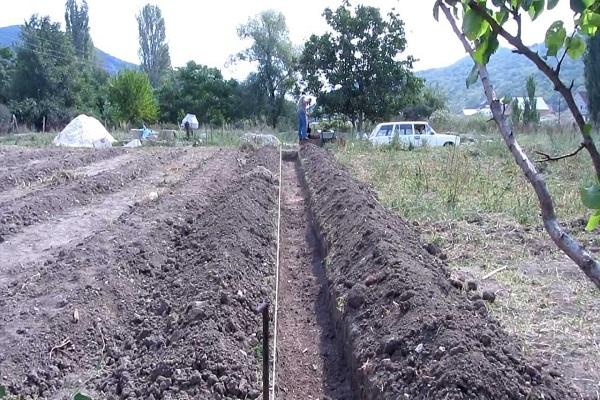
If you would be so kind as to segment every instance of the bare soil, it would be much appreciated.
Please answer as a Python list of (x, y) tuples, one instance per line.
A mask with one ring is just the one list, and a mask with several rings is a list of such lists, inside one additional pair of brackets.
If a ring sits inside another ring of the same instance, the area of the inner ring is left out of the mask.
[[(19, 262), (20, 255), (6, 268), (2, 266), (0, 284), (0, 384), (7, 386), (10, 392), (26, 398), (68, 399), (79, 390), (101, 399), (257, 398), (260, 385), (257, 355), (259, 319), (252, 311), (258, 302), (271, 295), (273, 286), (277, 181), (278, 156), (274, 149), (245, 154), (236, 151), (197, 150), (183, 151), (163, 150), (175, 161), (159, 165), (144, 184), (127, 186), (121, 189), (126, 207), (120, 207), (113, 201), (94, 203), (112, 216), (105, 220), (76, 210), (86, 208), (71, 203), (57, 214), (58, 226), (76, 226), (72, 233), (63, 229), (59, 235), (69, 237), (49, 249), (34, 249), (26, 262)], [(159, 198), (131, 202), (160, 181)], [(73, 215), (78, 212), (81, 219), (97, 222), (74, 224)], [(0, 244), (0, 254), (15, 244), (10, 241)], [(36, 222), (26, 229), (44, 226), (45, 222)], [(12, 238), (26, 239), (21, 232)]]
[(310, 195), (310, 204), (327, 250), (327, 275), (337, 308), (334, 317), (340, 326), (352, 372), (353, 397), (364, 399), (396, 399), (400, 398), (441, 399), (574, 399), (579, 397), (574, 387), (562, 378), (560, 370), (551, 360), (527, 358), (493, 317), (489, 317), (485, 302), (480, 298), (454, 286), (446, 265), (423, 248), (413, 227), (381, 206), (374, 192), (353, 178), (335, 162), (330, 154), (313, 146), (305, 146), (300, 155)]
[(283, 163), (281, 256), (280, 263), (280, 277), (278, 363), (279, 370), (277, 383), (278, 397), (284, 399), (351, 399), (350, 374), (342, 352), (330, 311), (330, 299), (320, 245), (311, 223), (308, 205), (301, 182), (299, 167), (294, 160)]
[[(21, 177), (1, 180), (0, 239), (0, 384), (19, 399), (70, 399), (78, 391), (99, 399), (256, 399), (261, 395), (261, 318), (253, 312), (263, 300), (274, 301), (279, 179), (283, 182), (281, 233), (280, 305), (277, 394), (284, 399), (576, 399), (577, 391), (563, 375), (566, 365), (538, 354), (524, 354), (520, 345), (490, 316), (479, 292), (457, 286), (446, 264), (424, 247), (415, 228), (381, 206), (369, 187), (355, 180), (325, 151), (308, 144), (301, 149), (298, 163), (286, 162), (279, 178), (279, 153), (272, 147), (244, 153), (233, 149), (153, 149), (148, 152), (107, 152), (0, 148), (1, 176)], [(39, 182), (38, 176), (48, 177), (67, 170), (66, 177)], [(24, 181), (37, 182), (23, 192), (13, 191)], [(24, 162), (31, 172), (17, 172)], [(540, 273), (532, 266), (527, 273)]]

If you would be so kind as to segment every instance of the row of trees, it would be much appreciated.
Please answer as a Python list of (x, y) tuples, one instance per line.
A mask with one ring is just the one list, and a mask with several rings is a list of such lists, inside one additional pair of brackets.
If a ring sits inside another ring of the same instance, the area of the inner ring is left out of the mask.
[(233, 62), (249, 61), (257, 64), (257, 70), (244, 81), (226, 80), (218, 69), (190, 62), (181, 68), (172, 69), (164, 19), (159, 7), (147, 4), (138, 15), (140, 69), (122, 72), (112, 77), (99, 66), (90, 32), (87, 1), (66, 0), (65, 9), (65, 31), (48, 17), (32, 16), (22, 27), (21, 40), (14, 50), (0, 48), (0, 106), (0, 116), (15, 114), (18, 120), (40, 129), (44, 123), (50, 128), (64, 126), (76, 113), (86, 113), (114, 123), (162, 122), (176, 122), (189, 112), (197, 115), (201, 123), (217, 124), (242, 120), (261, 121), (275, 127), (283, 121), (295, 120), (294, 98), (305, 90), (318, 97), (317, 113), (321, 115), (342, 115), (356, 126), (396, 116), (403, 111), (412, 118), (425, 118), (437, 109), (445, 107), (439, 91), (424, 88), (424, 83), (412, 73), (413, 57), (402, 57), (406, 49), (404, 26), (399, 14), (393, 12), (383, 16), (378, 8), (359, 5), (353, 9), (348, 2), (334, 10), (327, 8), (323, 14), (331, 31), (321, 36), (313, 35), (300, 50), (292, 44), (283, 14), (275, 11), (262, 12), (238, 28), (238, 37), (252, 41), (248, 48), (232, 57)]

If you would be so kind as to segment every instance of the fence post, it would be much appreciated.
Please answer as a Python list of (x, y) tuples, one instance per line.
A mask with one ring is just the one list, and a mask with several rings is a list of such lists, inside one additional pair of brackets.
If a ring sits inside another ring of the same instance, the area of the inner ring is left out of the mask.
[(262, 314), (263, 330), (262, 356), (263, 362), (263, 400), (269, 400), (269, 380), (270, 376), (269, 369), (269, 305), (268, 301), (265, 301), (256, 307), (256, 312)]

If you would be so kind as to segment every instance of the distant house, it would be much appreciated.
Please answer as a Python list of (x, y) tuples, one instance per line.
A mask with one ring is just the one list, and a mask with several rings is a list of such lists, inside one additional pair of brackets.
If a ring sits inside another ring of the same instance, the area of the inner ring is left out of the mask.
[[(536, 97), (536, 107), (541, 119), (546, 119), (551, 118), (555, 115), (552, 109), (544, 99), (543, 97)], [(476, 115), (491, 116), (491, 111), (487, 102), (483, 102), (476, 108), (463, 109), (463, 114), (466, 116)], [(523, 111), (525, 103), (525, 98), (521, 97), (514, 97), (513, 101), (515, 100), (519, 102), (519, 106)], [(512, 107), (508, 106), (506, 108), (506, 114), (510, 115), (512, 111)]]

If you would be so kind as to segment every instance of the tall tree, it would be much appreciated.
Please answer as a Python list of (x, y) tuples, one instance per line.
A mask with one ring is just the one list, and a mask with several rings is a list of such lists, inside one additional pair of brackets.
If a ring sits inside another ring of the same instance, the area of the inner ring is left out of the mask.
[(600, 44), (600, 35), (597, 35), (589, 39), (589, 44), (585, 59), (585, 71), (586, 85), (589, 102), (589, 111), (591, 119), (597, 124), (600, 124)]
[(13, 100), (23, 102), (15, 109), (26, 110), (16, 113), (28, 122), (38, 127), (42, 126), (42, 120), (45, 116), (52, 126), (58, 126), (69, 120), (76, 104), (76, 87), (78, 82), (81, 63), (77, 59), (71, 42), (58, 23), (52, 23), (49, 17), (39, 17), (35, 14), (24, 25), (21, 30), (21, 42), (16, 51), (15, 72), (11, 91)]
[(269, 122), (272, 127), (276, 127), (279, 118), (283, 111), (285, 103), (285, 96), (293, 87), (295, 83), (294, 72), (296, 61), (295, 51), (289, 38), (289, 34), (285, 18), (282, 13), (271, 10), (267, 10), (252, 18), (245, 24), (238, 28), (239, 38), (252, 40), (252, 45), (247, 49), (237, 55), (238, 59), (258, 63), (258, 72), (254, 77), (259, 83), (256, 87), (264, 89), (267, 101), (266, 110)]
[(348, 117), (354, 125), (361, 125), (364, 120), (374, 121), (387, 118), (398, 113), (407, 106), (413, 104), (422, 87), (422, 83), (411, 71), (413, 58), (409, 56), (400, 61), (400, 57), (406, 48), (404, 24), (398, 13), (390, 12), (385, 19), (378, 8), (359, 4), (353, 11), (347, 1), (335, 11), (327, 7), (323, 14), (332, 31), (320, 36), (313, 35), (306, 44), (300, 62), (301, 70), (311, 92), (319, 93), (319, 103), (333, 113), (339, 112)]
[(14, 54), (10, 48), (4, 48), (0, 47), (0, 103), (6, 103), (9, 99), (10, 95), (9, 91), (13, 79), (15, 59)]
[(160, 9), (158, 6), (147, 4), (143, 8), (137, 17), (139, 36), (139, 53), (142, 69), (148, 74), (151, 83), (154, 88), (158, 87), (162, 78), (171, 66), (171, 62), (168, 43), (166, 39), (165, 22)]
[(66, 31), (75, 49), (77, 57), (84, 60), (91, 60), (94, 56), (94, 48), (89, 29), (89, 20), (87, 0), (83, 0), (81, 6), (78, 5), (76, 0), (67, 0), (65, 7), (65, 17)]
[(540, 116), (537, 108), (536, 85), (535, 79), (533, 75), (532, 75), (527, 78), (526, 85), (526, 90), (527, 96), (524, 100), (524, 107), (522, 117), (524, 125), (534, 125), (538, 124), (540, 120)]

